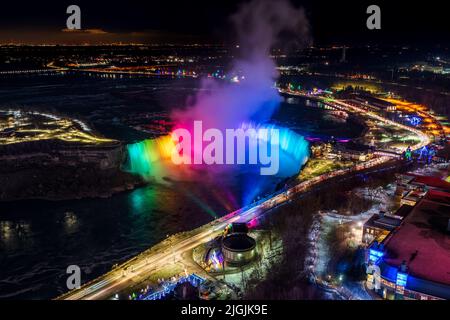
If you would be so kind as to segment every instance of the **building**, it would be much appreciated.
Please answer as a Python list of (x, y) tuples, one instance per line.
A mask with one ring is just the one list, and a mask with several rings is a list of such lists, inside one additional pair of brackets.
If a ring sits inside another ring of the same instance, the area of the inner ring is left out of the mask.
[(400, 203), (402, 205), (414, 206), (426, 193), (426, 191), (420, 190), (408, 190), (405, 195), (401, 198)]
[(411, 66), (411, 70), (423, 72), (428, 72), (438, 74), (446, 74), (447, 68), (446, 68), (441, 64), (434, 63), (430, 62), (420, 61), (415, 63)]
[(401, 205), (405, 204), (413, 206), (421, 199), (426, 195), (429, 190), (442, 191), (450, 192), (450, 183), (439, 177), (417, 175), (410, 173), (408, 174), (401, 174), (397, 175), (396, 191), (396, 195), (399, 199)]
[(381, 212), (372, 216), (363, 226), (363, 233), (362, 240), (364, 244), (369, 244), (375, 241), (380, 243), (396, 228), (400, 225), (402, 220), (394, 216), (387, 216), (385, 213)]
[(315, 143), (311, 143), (311, 156), (314, 158), (326, 157), (328, 154), (332, 152), (332, 147), (331, 143), (325, 142), (313, 142)]
[(256, 241), (251, 237), (244, 233), (233, 233), (223, 238), (222, 243), (222, 251), (224, 259), (227, 264), (231, 266), (241, 266), (246, 264), (252, 261), (256, 256)]
[[(403, 205), (396, 214), (399, 218), (400, 223), (395, 227), (391, 220), (380, 220), (386, 218), (372, 217), (367, 223), (367, 228), (374, 231), (368, 234), (373, 235), (376, 231), (381, 235), (370, 244), (367, 251), (368, 274), (367, 279), (367, 287), (376, 291), (386, 299), (414, 299), (423, 300), (450, 299), (450, 191), (439, 189), (435, 185), (444, 186), (440, 178), (416, 176), (405, 184), (409, 184), (414, 181), (419, 183), (430, 182), (431, 186), (426, 185), (428, 190), (423, 197), (418, 200), (414, 206)], [(403, 184), (406, 179), (402, 179)]]
[(436, 176), (428, 176), (413, 174), (409, 174), (415, 178), (411, 181), (411, 185), (416, 186), (424, 186), (426, 190), (439, 190), (443, 191), (450, 192), (450, 183), (440, 177)]
[(335, 143), (333, 151), (339, 159), (345, 160), (362, 161), (366, 161), (373, 158), (374, 154), (373, 149), (368, 146), (361, 144), (355, 143), (350, 141), (346, 143)]
[(396, 212), (390, 213), (390, 216), (394, 217), (394, 218), (402, 220), (407, 217), (412, 210), (413, 206), (412, 206), (405, 204), (406, 205), (402, 205)]

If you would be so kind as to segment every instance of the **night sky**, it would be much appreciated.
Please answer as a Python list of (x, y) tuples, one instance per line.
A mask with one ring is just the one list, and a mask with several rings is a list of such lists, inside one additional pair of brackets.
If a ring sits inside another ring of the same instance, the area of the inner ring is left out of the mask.
[[(79, 38), (89, 41), (158, 42), (207, 42), (224, 43), (230, 39), (228, 16), (236, 11), (242, 1), (231, 0), (189, 1), (153, 0), (141, 1), (134, 0), (122, 1), (81, 1), (77, 0), (63, 1), (14, 1), (2, 2), (0, 12), (0, 43), (8, 42), (53, 43), (64, 42), (68, 35), (62, 32), (68, 16), (65, 12), (68, 5), (77, 3), (82, 9), (82, 29), (96, 29), (82, 34)], [(399, 0), (393, 1), (291, 0), (295, 5), (304, 7), (311, 24), (314, 43), (318, 44), (349, 43), (385, 43), (404, 44), (447, 45), (449, 41), (448, 31), (449, 27), (448, 14), (441, 1), (433, 0), (423, 2)], [(369, 4), (378, 4), (382, 9), (382, 30), (368, 30), (364, 24), (367, 18), (366, 9)]]

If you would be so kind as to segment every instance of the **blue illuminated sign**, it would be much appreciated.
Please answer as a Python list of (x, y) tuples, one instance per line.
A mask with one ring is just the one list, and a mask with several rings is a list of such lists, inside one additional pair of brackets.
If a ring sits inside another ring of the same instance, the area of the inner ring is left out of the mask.
[(420, 117), (414, 116), (409, 119), (409, 120), (411, 124), (411, 125), (416, 126), (420, 124), (422, 120)]
[(397, 275), (396, 281), (396, 285), (400, 286), (405, 287), (407, 282), (408, 276), (408, 274), (402, 272), (398, 272)]
[(369, 249), (369, 261), (376, 263), (383, 257), (384, 253), (381, 251), (380, 251), (373, 249)]

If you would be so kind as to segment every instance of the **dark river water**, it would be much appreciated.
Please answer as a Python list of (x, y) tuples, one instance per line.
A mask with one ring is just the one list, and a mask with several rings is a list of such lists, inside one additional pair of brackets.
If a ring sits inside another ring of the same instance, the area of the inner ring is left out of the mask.
[[(54, 202), (46, 201), (24, 201), (9, 203), (0, 203), (0, 298), (31, 299), (43, 299), (52, 298), (65, 291), (67, 265), (75, 264), (82, 268), (82, 283), (109, 270), (111, 266), (127, 259), (160, 241), (170, 234), (199, 226), (242, 205), (245, 186), (241, 185), (240, 172), (219, 181), (206, 177), (198, 182), (193, 181), (174, 184), (154, 184), (129, 192), (116, 195), (108, 199), (92, 199)], [(125, 120), (138, 114), (165, 111), (183, 104), (187, 96), (195, 94), (198, 84), (196, 80), (170, 79), (105, 79), (69, 76), (63, 77), (48, 76), (43, 77), (0, 80), (0, 109), (11, 107), (21, 107), (53, 111), (85, 119), (104, 135), (130, 142), (146, 138), (145, 134), (130, 128)], [(337, 120), (319, 108), (305, 106), (305, 101), (292, 99), (281, 104), (274, 120), (306, 136), (349, 138), (358, 136), (363, 129), (360, 125), (352, 121)], [(274, 181), (253, 193), (254, 197), (273, 191), (274, 186), (278, 181)]]

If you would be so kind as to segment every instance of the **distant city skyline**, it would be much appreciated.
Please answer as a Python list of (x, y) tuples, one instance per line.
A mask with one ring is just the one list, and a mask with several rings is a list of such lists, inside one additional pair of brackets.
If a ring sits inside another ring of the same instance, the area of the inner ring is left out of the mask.
[[(233, 36), (230, 32), (229, 16), (239, 8), (240, 4), (247, 1), (197, 1), (189, 2), (183, 1), (146, 2), (133, 0), (119, 3), (100, 0), (94, 3), (85, 1), (63, 1), (56, 3), (45, 1), (26, 3), (21, 1), (2, 4), (0, 12), (0, 43), (55, 44), (146, 43), (227, 43), (233, 41)], [(382, 14), (382, 30), (367, 30), (366, 25), (366, 9), (370, 1), (358, 1), (339, 3), (322, 0), (293, 0), (296, 6), (303, 6), (311, 25), (312, 38), (315, 44), (350, 43), (378, 43), (447, 45), (449, 40), (445, 35), (447, 24), (444, 10), (440, 10), (437, 1), (427, 2), (426, 6), (420, 6), (404, 1), (389, 2), (385, 1), (378, 1)], [(82, 32), (64, 32), (67, 17), (66, 8), (72, 4), (80, 5), (82, 13)]]

